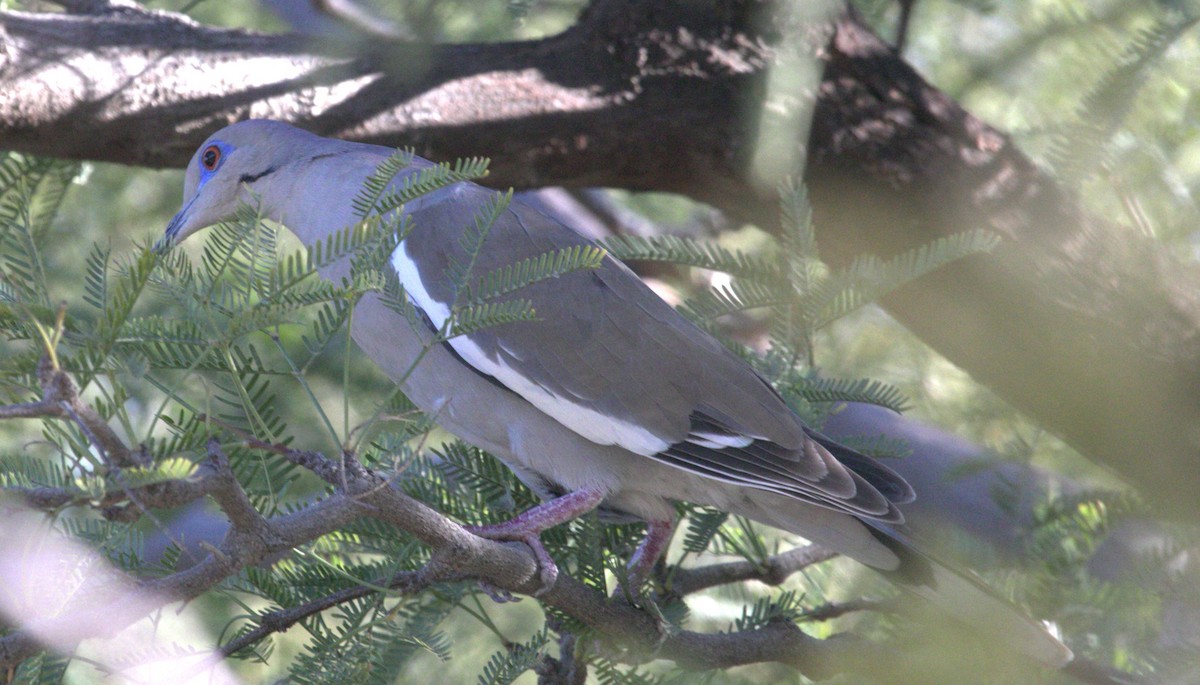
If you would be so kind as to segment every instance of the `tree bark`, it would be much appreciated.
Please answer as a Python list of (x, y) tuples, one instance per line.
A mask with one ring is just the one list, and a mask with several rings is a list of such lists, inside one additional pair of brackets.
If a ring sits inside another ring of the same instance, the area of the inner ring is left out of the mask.
[(153, 166), (182, 166), (200, 141), (218, 125), (253, 116), (287, 120), (320, 133), (415, 149), (437, 160), (482, 154), (493, 158), (491, 182), (497, 186), (610, 186), (680, 192), (767, 227), (775, 223), (777, 199), (751, 167), (772, 71), (792, 68), (786, 54), (810, 43), (824, 63), (809, 132), (798, 126), (796, 148), (808, 155), (807, 177), (823, 256), (836, 264), (860, 252), (891, 254), (967, 228), (988, 227), (1004, 238), (996, 251), (951, 264), (887, 297), (884, 306), (928, 343), (1085, 454), (1119, 473), (1172, 515), (1200, 514), (1194, 488), (1200, 474), (1200, 346), (1197, 341), (1199, 276), (1155, 243), (1102, 217), (1085, 215), (1072, 193), (1025, 157), (1006, 136), (983, 123), (927, 83), (849, 11), (830, 23), (800, 24), (772, 2), (723, 0), (689, 3), (595, 0), (567, 32), (542, 40), (501, 44), (427, 45), (366, 40), (354, 46), (204, 27), (178, 15), (107, 3), (76, 3), (93, 14), (0, 14), (0, 146), (29, 153)]

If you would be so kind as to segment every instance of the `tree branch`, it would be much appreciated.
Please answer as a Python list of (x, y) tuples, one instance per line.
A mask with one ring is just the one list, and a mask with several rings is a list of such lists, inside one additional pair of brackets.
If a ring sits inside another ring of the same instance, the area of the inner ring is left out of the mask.
[(82, 491), (55, 487), (6, 488), (5, 491), (19, 496), (26, 506), (43, 511), (54, 511), (68, 506), (97, 505), (107, 519), (125, 522), (131, 522), (142, 515), (141, 509), (134, 507), (123, 507), (118, 505), (131, 499), (130, 492), (142, 506), (156, 509), (171, 508), (190, 503), (205, 496), (211, 488), (210, 479), (201, 473), (194, 479), (151, 484), (108, 494), (98, 501), (92, 501), (89, 494)]
[(803, 612), (798, 619), (802, 621), (829, 621), (847, 614), (862, 611), (875, 611), (888, 612), (895, 611), (899, 604), (893, 600), (877, 600), (866, 598), (836, 603), (826, 603)]
[[(128, 467), (145, 466), (145, 460), (137, 457), (101, 416), (91, 407), (80, 401), (77, 388), (70, 376), (55, 365), (48, 350), (39, 363), (38, 376), (43, 393), (43, 401), (34, 405), (13, 405), (29, 410), (31, 406), (56, 405), (56, 409), (44, 416), (63, 416), (71, 418), (99, 453), (106, 464), (117, 469)], [(19, 418), (19, 409), (12, 417), (0, 411), (0, 418)], [(27, 413), (24, 418), (30, 417)]]
[(817, 564), (835, 557), (836, 553), (816, 545), (811, 544), (770, 557), (761, 565), (745, 560), (675, 570), (670, 582), (670, 590), (682, 597), (715, 586), (750, 580), (755, 580), (774, 586), (780, 585), (793, 574), (809, 566)]
[[(378, 591), (375, 587), (360, 585), (348, 588), (300, 605), (267, 613), (258, 617), (258, 626), (221, 646), (218, 652), (225, 657), (236, 654), (275, 633), (284, 632), (304, 619), (341, 604), (372, 595)], [(404, 595), (416, 594), (430, 587), (433, 581), (419, 572), (399, 572), (390, 579), (383, 579), (374, 585), (383, 585)]]
[[(310, 467), (334, 488), (334, 493), (299, 510), (265, 519), (253, 506), (235, 477), (216, 439), (207, 443), (208, 458), (196, 483), (180, 484), (178, 492), (210, 494), (232, 524), (223, 541), (193, 566), (158, 579), (141, 580), (123, 574), (72, 595), (60, 612), (25, 623), (0, 639), (0, 670), (11, 668), (50, 644), (68, 650), (83, 639), (112, 636), (166, 603), (194, 599), (236, 573), (305, 544), (367, 515), (413, 535), (432, 550), (431, 559), (419, 571), (398, 575), (387, 582), (406, 593), (417, 592), (439, 582), (478, 579), (505, 591), (528, 594), (541, 589), (542, 581), (532, 552), (523, 544), (501, 543), (477, 537), (431, 508), (396, 489), (386, 478), (364, 467), (352, 454), (343, 454), (340, 465), (318, 453), (265, 443), (257, 447), (281, 454), (295, 463)], [(847, 638), (819, 640), (806, 635), (790, 622), (729, 634), (704, 634), (687, 630), (665, 635), (655, 617), (618, 599), (606, 597), (563, 574), (540, 600), (592, 628), (621, 649), (620, 660), (671, 659), (687, 668), (710, 669), (767, 661), (787, 663), (816, 679), (847, 671), (876, 677), (886, 672), (891, 682), (929, 682), (925, 665), (892, 653), (889, 647)], [(830, 555), (814, 546), (774, 557), (763, 569), (735, 563), (682, 572), (681, 583), (693, 591), (701, 586), (753, 577), (779, 581), (794, 570)], [(374, 591), (359, 586), (264, 617), (259, 626), (218, 651), (225, 657), (316, 612)], [(61, 370), (41, 373), (45, 395), (56, 400), (44, 406), (47, 418), (67, 418), (55, 408), (70, 406), (83, 413), (71, 381)], [(0, 416), (29, 416), (29, 410), (0, 407)], [(147, 494), (176, 492), (173, 488), (148, 489)], [(150, 496), (138, 504), (143, 509), (154, 500)], [(104, 435), (104, 430), (92, 430), (88, 436)]]

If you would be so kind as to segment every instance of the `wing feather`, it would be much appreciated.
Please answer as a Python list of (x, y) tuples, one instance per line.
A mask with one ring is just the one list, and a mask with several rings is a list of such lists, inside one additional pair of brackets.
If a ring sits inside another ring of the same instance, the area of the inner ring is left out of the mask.
[[(460, 358), (480, 373), (492, 377), (580, 435), (601, 444), (611, 444), (703, 476), (778, 493), (832, 509), (889, 522), (903, 520), (893, 503), (912, 494), (904, 480), (873, 460), (810, 432), (777, 394), (749, 365), (662, 301), (624, 266), (608, 256), (597, 270), (570, 273), (526, 286), (513, 296), (531, 299), (539, 319), (485, 329), (448, 341)], [(455, 294), (445, 268), (466, 261), (458, 234), (472, 223), (466, 208), (479, 206), (490, 192), (476, 186), (464, 185), (445, 191), (443, 201), (428, 201), (413, 215), (414, 228), (392, 259), (409, 295), (439, 327), (454, 305)], [(478, 277), (526, 258), (590, 241), (516, 200), (493, 225), (472, 272)]]

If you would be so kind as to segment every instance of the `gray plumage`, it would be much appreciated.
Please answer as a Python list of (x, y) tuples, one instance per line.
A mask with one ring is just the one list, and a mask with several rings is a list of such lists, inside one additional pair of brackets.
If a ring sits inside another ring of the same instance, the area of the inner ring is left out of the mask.
[[(895, 505), (914, 497), (903, 478), (871, 459), (871, 482), (840, 463), (752, 368), (661, 300), (622, 264), (607, 256), (598, 269), (571, 273), (526, 287), (514, 296), (531, 299), (540, 319), (484, 329), (449, 343), (461, 352), (471, 343), (492, 362), (513, 371), (547, 393), (541, 408), (557, 403), (565, 414), (576, 406), (641, 428), (651, 434), (641, 440), (620, 434), (604, 436), (601, 430), (588, 437), (706, 476), (789, 495), (841, 511), (899, 524), (904, 519)], [(415, 263), (430, 298), (449, 307), (456, 299), (446, 272), (469, 258), (450, 225), (464, 229), (462, 207), (480, 204), (489, 191), (473, 186), (458, 187), (453, 202), (436, 203), (420, 212), (418, 222), (401, 249)], [(591, 243), (547, 216), (519, 205), (507, 209), (494, 224), (475, 263), (476, 273), (485, 273), (558, 249)], [(532, 394), (501, 380), (508, 387), (529, 400)], [(879, 492), (881, 488), (893, 494), (894, 502)]]
[[(1029, 654), (1051, 663), (1065, 663), (1070, 652), (1035, 624), (966, 575), (952, 571), (916, 550), (897, 527), (904, 519), (898, 507), (915, 496), (903, 479), (882, 464), (810, 431), (753, 369), (658, 298), (625, 266), (607, 257), (599, 269), (578, 271), (535, 284), (514, 295), (533, 301), (539, 319), (486, 329), (433, 347), (410, 375), (405, 373), (445, 320), (455, 296), (444, 270), (461, 255), (460, 235), (492, 192), (471, 183), (458, 183), (409, 204), (414, 229), (393, 255), (392, 265), (410, 297), (430, 320), (430, 328), (414, 327), (371, 294), (359, 304), (351, 332), (357, 344), (420, 407), (450, 431), (498, 456), (543, 497), (593, 493), (606, 510), (647, 520), (653, 533), (670, 530), (676, 500), (704, 504), (783, 528), (867, 564), (968, 621), (986, 623)], [(241, 202), (259, 198), (266, 215), (288, 227), (309, 245), (356, 221), (350, 204), (365, 180), (393, 151), (382, 147), (325, 139), (275, 121), (246, 121), (219, 131), (200, 147), (188, 168), (183, 208), (167, 229), (166, 241), (180, 241), (201, 228), (229, 217)], [(590, 243), (567, 227), (516, 200), (495, 222), (472, 273), (480, 274), (564, 247)], [(322, 269), (322, 277), (338, 280), (350, 271), (345, 260)], [(429, 164), (416, 158), (411, 174)]]

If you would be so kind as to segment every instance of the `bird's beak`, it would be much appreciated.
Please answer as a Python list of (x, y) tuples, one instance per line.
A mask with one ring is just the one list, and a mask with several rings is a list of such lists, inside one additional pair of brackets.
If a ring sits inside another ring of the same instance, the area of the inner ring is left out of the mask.
[(182, 228), (186, 225), (189, 214), (189, 211), (197, 199), (195, 194), (171, 220), (166, 227), (163, 235), (154, 245), (152, 249), (156, 253), (161, 254), (167, 252), (176, 243)]

